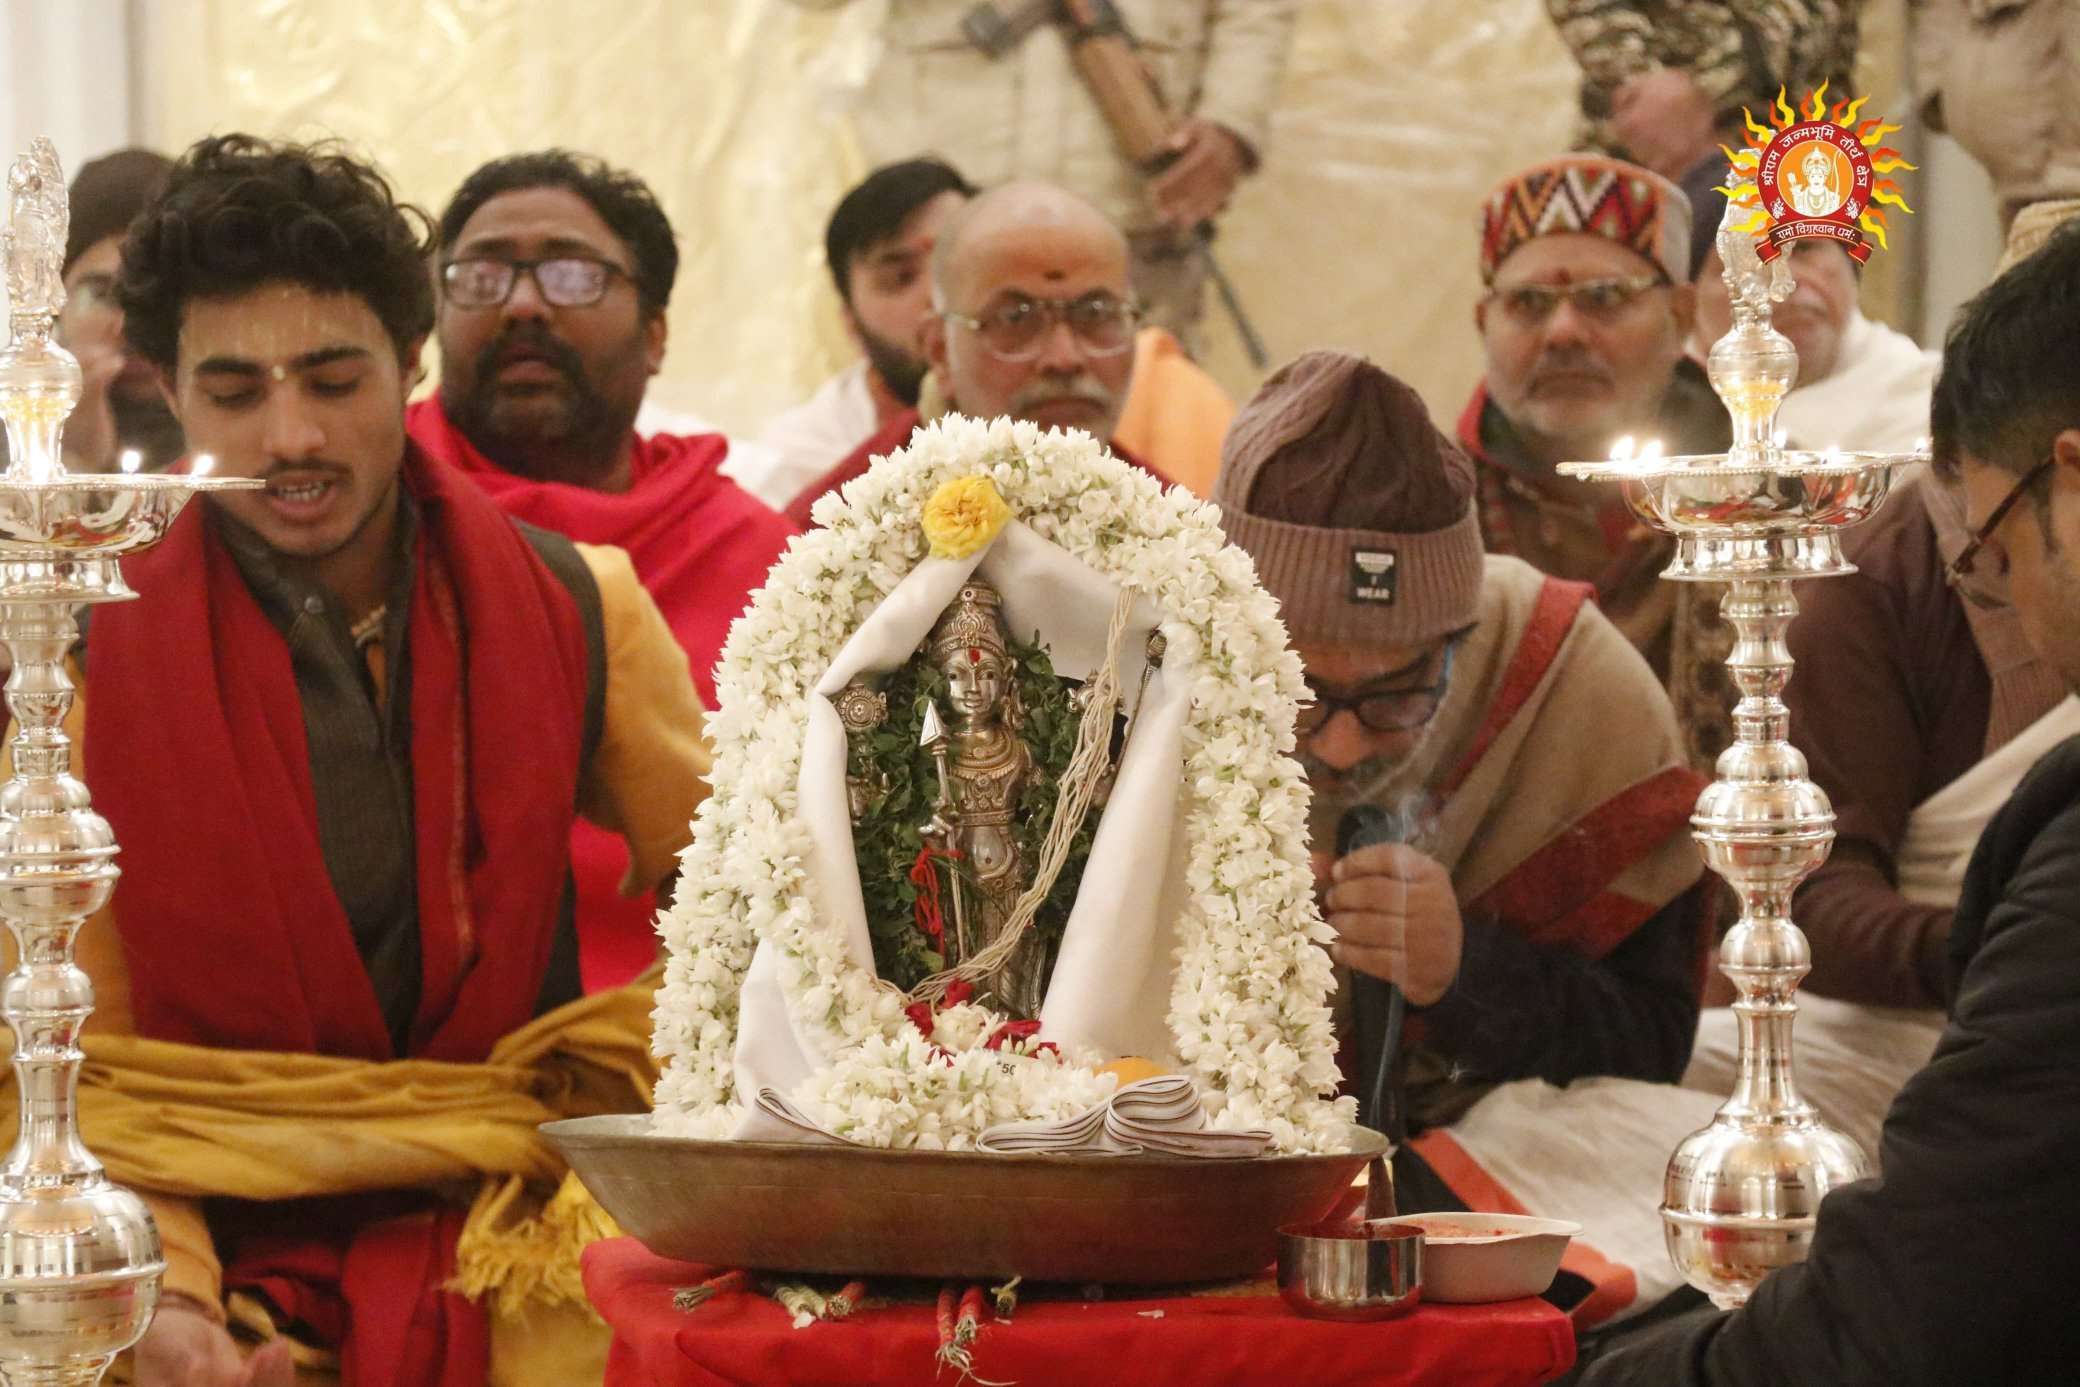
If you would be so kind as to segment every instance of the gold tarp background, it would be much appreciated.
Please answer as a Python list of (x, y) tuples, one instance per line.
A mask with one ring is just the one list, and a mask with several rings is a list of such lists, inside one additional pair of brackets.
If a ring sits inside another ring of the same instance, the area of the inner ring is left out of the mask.
[[(147, 143), (174, 151), (203, 134), (237, 129), (306, 139), (335, 134), (376, 159), (406, 196), (435, 212), (470, 169), (499, 154), (557, 144), (601, 155), (649, 180), (678, 230), (683, 262), (671, 310), (671, 343), (654, 398), (745, 433), (802, 396), (848, 357), (820, 249), (828, 209), (864, 170), (841, 113), (820, 94), (815, 65), (856, 40), (859, 12), (805, 13), (779, 0), (155, 0), (139, 7), (140, 128)], [(1248, 182), (1223, 226), (1219, 252), (1278, 362), (1316, 345), (1361, 350), (1416, 384), (1441, 420), (1453, 418), (1480, 370), (1470, 308), (1478, 290), (1474, 223), (1481, 196), (1500, 175), (1564, 147), (1572, 132), (1576, 74), (1537, 0), (1305, 0), (1264, 171)], [(1240, 397), (1257, 383), (1223, 317), (1209, 304), (1210, 367)], [(1900, 0), (1875, 0), (1866, 23), (1872, 52), (1896, 52)], [(1867, 305), (1880, 308), (1896, 295), (1898, 254), (1866, 285)], [(1897, 80), (1873, 79), (1874, 107), (1898, 111)]]

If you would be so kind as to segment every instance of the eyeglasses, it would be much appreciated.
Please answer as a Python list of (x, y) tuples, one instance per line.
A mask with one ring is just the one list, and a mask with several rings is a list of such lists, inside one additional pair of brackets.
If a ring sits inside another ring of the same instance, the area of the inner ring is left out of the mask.
[(1325, 693), (1310, 681), (1308, 686), (1314, 702), (1300, 707), (1296, 721), (1296, 734), (1309, 738), (1324, 729), (1339, 711), (1350, 711), (1365, 729), (1377, 733), (1407, 731), (1424, 725), (1434, 717), (1447, 690), (1458, 639), (1454, 638), (1445, 645), (1439, 672), (1433, 684), (1414, 689), (1388, 691), (1347, 698)]
[[(2008, 514), (2029, 490), (2050, 471), (2057, 461), (2055, 455), (2046, 457), (2019, 480), (1988, 516), (1954, 560), (1945, 567), (1945, 582), (1964, 599), (1981, 608), (1992, 609), (2008, 605), (2006, 599), (1977, 585), (1974, 567), (1977, 559)], [(2006, 566), (2004, 561), (2000, 577), (2005, 575)]]
[(458, 258), (442, 266), (443, 293), (450, 303), (461, 308), (488, 308), (506, 303), (522, 271), (531, 275), (541, 300), (554, 307), (587, 307), (600, 303), (616, 277), (629, 278), (628, 272), (610, 262), (590, 257), (560, 256), (536, 260), (516, 260), (487, 257)]
[(1034, 299), (1021, 295), (1010, 296), (985, 308), (979, 316), (947, 312), (942, 317), (976, 332), (988, 352), (1005, 362), (1025, 362), (1040, 356), (1056, 323), (1065, 322), (1087, 356), (1113, 356), (1131, 348), (1135, 326), (1142, 312), (1136, 304), (1099, 290), (1074, 299)]
[(1516, 323), (1527, 328), (1542, 325), (1564, 300), (1583, 316), (1598, 322), (1616, 319), (1645, 293), (1670, 285), (1668, 280), (1660, 274), (1644, 274), (1628, 278), (1603, 278), (1562, 285), (1525, 284), (1491, 288), (1489, 299), (1499, 302), (1504, 312)]

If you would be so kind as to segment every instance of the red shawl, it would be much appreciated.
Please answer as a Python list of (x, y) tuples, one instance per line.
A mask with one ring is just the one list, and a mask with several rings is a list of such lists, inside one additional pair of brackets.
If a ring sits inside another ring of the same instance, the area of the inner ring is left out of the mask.
[[(714, 707), (713, 670), (730, 624), (741, 614), (795, 528), (719, 472), (728, 444), (721, 435), (637, 437), (630, 490), (620, 494), (567, 484), (535, 481), (503, 470), (483, 456), (446, 417), (436, 396), (410, 406), (406, 426), (428, 454), (467, 473), (508, 515), (582, 543), (617, 546), (628, 552), (638, 575), (688, 656), (703, 706)], [(629, 900), (618, 894), (629, 856), (621, 839), (581, 821), (571, 841), (585, 990), (594, 991), (628, 982), (655, 960), (654, 896)]]
[[(384, 1059), (394, 1057), (381, 1009), (321, 854), (302, 708), (286, 643), (264, 614), (199, 503), (156, 550), (124, 564), (142, 600), (98, 612), (91, 631), (85, 745), (98, 799), (122, 846), (125, 875), (114, 904), (140, 1035), (198, 1045)], [(420, 535), (409, 622), (414, 809), (423, 977), (412, 1054), (456, 1063), (476, 1061), (534, 1014), (557, 923), (575, 795), (586, 680), (583, 630), (574, 602), (505, 516), (477, 491), (408, 449), (401, 478), (420, 505)], [(348, 1376), (354, 1387), (483, 1381), (481, 1312), (442, 1290), (458, 1220), (449, 1219), (436, 1243), (387, 1223), (351, 1230), (343, 1248), (308, 1243), (286, 1260), (273, 1248), (266, 1269), (233, 1262), (227, 1285), (268, 1284), (283, 1310), (347, 1326), (346, 1354), (391, 1365)], [(359, 1332), (366, 1326), (422, 1370), (392, 1373), (401, 1359)]]
[[(786, 508), (786, 516), (798, 528), (806, 530), (814, 525), (809, 513), (816, 500), (866, 472), (873, 461), (907, 445), (911, 436), (922, 423), (920, 412), (913, 407), (895, 416), (838, 464), (799, 493)], [(1114, 441), (1109, 441), (1107, 446), (1115, 456), (1169, 485), (1169, 479)]]

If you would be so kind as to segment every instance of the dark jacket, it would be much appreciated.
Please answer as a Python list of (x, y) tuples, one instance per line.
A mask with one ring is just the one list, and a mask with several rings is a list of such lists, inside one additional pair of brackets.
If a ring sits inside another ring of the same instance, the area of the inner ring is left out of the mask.
[(1686, 1319), (1618, 1341), (1579, 1374), (1581, 1384), (1653, 1387), (1950, 1387), (2071, 1382), (2080, 1371), (2080, 1318), (2072, 1299), (2080, 1278), (2080, 737), (2053, 750), (2031, 771), (1982, 837), (1968, 872), (1951, 935), (1948, 1026), (1930, 1063), (1909, 1081), (1888, 1115), (1882, 1134), (1882, 1177), (1846, 1186), (1824, 1200), (1810, 1258), (1769, 1278), (1742, 1311)]

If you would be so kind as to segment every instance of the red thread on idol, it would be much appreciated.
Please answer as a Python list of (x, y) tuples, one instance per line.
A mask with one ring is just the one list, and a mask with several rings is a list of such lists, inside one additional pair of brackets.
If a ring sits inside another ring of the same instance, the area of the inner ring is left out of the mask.
[(918, 888), (914, 909), (916, 924), (939, 952), (944, 953), (944, 917), (940, 899), (940, 882), (933, 858), (957, 859), (960, 855), (957, 851), (937, 851), (928, 844), (922, 846), (907, 879)]

